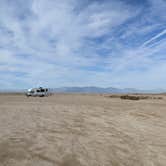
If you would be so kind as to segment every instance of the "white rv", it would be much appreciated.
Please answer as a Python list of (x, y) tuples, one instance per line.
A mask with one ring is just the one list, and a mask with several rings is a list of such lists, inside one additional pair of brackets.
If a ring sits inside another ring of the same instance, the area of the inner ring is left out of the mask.
[(49, 89), (47, 88), (38, 87), (40, 88), (36, 88), (28, 89), (28, 92), (26, 94), (27, 97), (32, 96), (36, 97), (37, 96), (42, 97), (50, 95), (49, 94)]

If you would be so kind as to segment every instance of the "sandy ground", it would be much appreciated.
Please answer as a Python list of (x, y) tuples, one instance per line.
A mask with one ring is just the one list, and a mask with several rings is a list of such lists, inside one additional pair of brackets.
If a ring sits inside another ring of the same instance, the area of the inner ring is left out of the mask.
[(20, 95), (1, 95), (0, 96), (0, 166), (166, 166), (166, 97), (162, 100), (151, 100), (153, 99), (134, 101), (124, 100), (117, 98), (111, 98), (100, 95), (83, 95), (61, 94), (48, 97), (38, 98), (40, 97), (27, 97)]

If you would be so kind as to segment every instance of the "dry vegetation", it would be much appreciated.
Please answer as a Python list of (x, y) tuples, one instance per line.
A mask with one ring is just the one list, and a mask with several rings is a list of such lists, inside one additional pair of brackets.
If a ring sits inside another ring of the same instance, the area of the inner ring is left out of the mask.
[[(164, 95), (149, 95), (148, 100), (140, 100), (136, 101), (128, 100), (122, 100), (120, 95), (99, 95), (59, 94), (44, 98), (32, 97), (28, 98), (22, 95), (13, 95), (7, 94), (5, 95), (0, 95), (0, 166), (165, 166), (166, 162), (166, 99)], [(153, 100), (160, 97), (163, 100)]]
[(110, 96), (106, 95), (106, 97), (114, 98), (118, 98), (128, 100), (141, 100), (150, 99), (154, 99), (152, 100), (156, 99), (160, 100), (164, 98), (160, 95), (144, 95), (138, 94), (140, 95), (136, 94), (132, 94), (128, 95), (128, 94), (121, 95), (117, 94), (119, 95), (116, 94), (114, 95), (108, 95)]

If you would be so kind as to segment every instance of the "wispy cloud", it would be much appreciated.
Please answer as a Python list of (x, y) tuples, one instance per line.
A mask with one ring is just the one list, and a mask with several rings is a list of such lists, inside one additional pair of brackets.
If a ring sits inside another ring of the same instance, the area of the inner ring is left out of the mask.
[(0, 77), (1, 75), (0, 84), (1, 88), (24, 88), (41, 85), (54, 87), (75, 85), (76, 86), (92, 85), (99, 86), (112, 86), (146, 88), (165, 88), (166, 82), (164, 75), (166, 69), (165, 64), (166, 64), (165, 53), (166, 47), (165, 43), (166, 25), (166, 20), (164, 12), (166, 8), (165, 1), (161, 0), (157, 1), (153, 0), (148, 0), (141, 3), (129, 3), (129, 1), (116, 0), (107, 0), (101, 1), (95, 0), (91, 1), (71, 0), (29, 0), (24, 2), (19, 0), (11, 1), (2, 0), (0, 7), (1, 14), (0, 19)]
[(164, 29), (164, 30), (151, 38), (142, 44), (143, 47), (149, 44), (160, 37), (166, 34), (166, 29)]

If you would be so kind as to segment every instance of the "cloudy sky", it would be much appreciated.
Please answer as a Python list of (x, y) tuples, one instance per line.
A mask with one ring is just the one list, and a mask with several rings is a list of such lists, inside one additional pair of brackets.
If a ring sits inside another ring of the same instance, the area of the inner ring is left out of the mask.
[(0, 89), (6, 89), (27, 88), (37, 86), (55, 87), (72, 86), (92, 86), (130, 88), (150, 89), (161, 88), (166, 89), (166, 0), (25, 0), (0, 0)]

